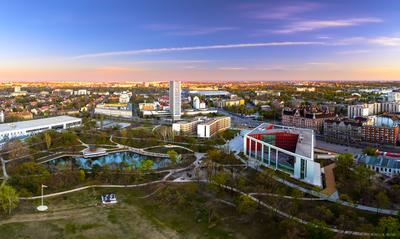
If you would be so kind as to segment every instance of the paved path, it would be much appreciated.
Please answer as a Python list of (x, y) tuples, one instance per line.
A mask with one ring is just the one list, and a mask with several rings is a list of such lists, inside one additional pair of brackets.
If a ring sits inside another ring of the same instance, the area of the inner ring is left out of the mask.
[(314, 198), (300, 197), (296, 197), (284, 195), (269, 193), (249, 193), (249, 195), (256, 196), (258, 195), (263, 196), (267, 196), (283, 198), (288, 199), (298, 200), (307, 201), (323, 201), (326, 199), (320, 198)]
[(331, 195), (335, 193), (337, 191), (334, 174), (333, 170), (335, 166), (335, 163), (333, 163), (323, 168), (324, 169), (325, 181), (326, 186), (324, 190), (321, 192), (327, 195)]
[[(305, 193), (312, 195), (312, 196), (321, 198), (327, 201), (329, 201), (340, 204), (344, 206), (346, 206), (374, 213), (379, 213), (387, 215), (397, 215), (398, 211), (397, 210), (387, 209), (382, 209), (365, 205), (352, 203), (338, 199), (335, 199), (338, 197), (330, 197), (320, 192), (305, 188), (296, 184), (290, 182), (277, 176), (272, 176), (272, 178), (281, 183)], [(236, 158), (246, 164), (250, 166), (254, 164), (255, 163), (249, 163), (237, 155), (235, 155)], [(262, 171), (260, 168), (254, 168), (255, 170)], [(255, 160), (251, 160), (249, 161), (253, 161)]]
[(3, 178), (6, 179), (9, 177), (6, 170), (6, 167), (4, 159), (1, 157), (0, 156), (1, 165), (3, 173)]
[[(131, 188), (140, 187), (162, 183), (190, 183), (199, 182), (203, 183), (214, 184), (222, 188), (235, 192), (239, 194), (248, 196), (252, 200), (258, 204), (274, 212), (282, 217), (288, 218), (302, 224), (316, 227), (320, 227), (326, 230), (336, 233), (348, 235), (359, 236), (375, 236), (382, 237), (386, 235), (376, 233), (358, 232), (359, 231), (342, 230), (331, 227), (322, 227), (287, 213), (280, 210), (262, 201), (250, 194), (244, 192), (236, 188), (229, 186), (221, 184), (216, 184), (207, 180), (188, 180), (170, 181), (158, 180), (151, 182), (146, 183), (131, 185), (94, 185), (86, 186), (74, 189), (56, 193), (48, 194), (43, 196), (45, 198), (54, 197), (75, 192), (92, 188)], [(36, 197), (19, 198), (25, 200), (31, 200), (40, 199), (41, 196), (34, 196)], [(389, 234), (385, 236), (390, 236)]]
[(132, 147), (120, 144), (114, 141), (113, 141), (112, 137), (114, 136), (111, 136), (110, 139), (111, 142), (117, 145), (118, 148), (124, 148), (128, 149), (133, 152), (139, 154), (152, 157), (165, 158), (169, 158), (169, 155), (167, 154), (151, 152), (144, 150), (144, 149)]

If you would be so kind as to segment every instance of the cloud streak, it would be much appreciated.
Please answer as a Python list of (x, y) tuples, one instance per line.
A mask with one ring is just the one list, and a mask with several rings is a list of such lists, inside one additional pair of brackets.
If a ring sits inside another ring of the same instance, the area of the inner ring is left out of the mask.
[(379, 45), (388, 46), (400, 46), (400, 37), (380, 37), (370, 40), (371, 43)]
[(287, 46), (294, 46), (317, 45), (324, 45), (324, 42), (312, 41), (285, 41), (281, 42), (268, 42), (252, 43), (230, 44), (212, 45), (198, 46), (182, 47), (160, 48), (151, 48), (135, 50), (120, 51), (104, 52), (99, 53), (87, 54), (74, 56), (67, 59), (79, 59), (94, 58), (105, 57), (124, 56), (139, 55), (143, 54), (160, 53), (174, 52), (191, 51), (202, 50), (225, 49), (248, 48), (264, 47)]
[(353, 18), (347, 19), (325, 20), (321, 20), (301, 21), (295, 22), (288, 25), (280, 29), (274, 31), (275, 33), (286, 34), (301, 32), (311, 31), (329, 28), (334, 28), (345, 27), (356, 26), (369, 23), (379, 23), (384, 21), (378, 18), (370, 17), (364, 18)]
[(302, 2), (300, 3), (280, 6), (274, 5), (270, 3), (266, 4), (243, 4), (239, 6), (240, 9), (245, 10), (245, 16), (249, 18), (264, 20), (286, 20), (289, 18), (295, 17), (300, 14), (318, 9), (321, 7), (321, 4), (310, 2)]
[(237, 27), (225, 26), (220, 26), (214, 27), (186, 25), (170, 24), (148, 24), (150, 25), (145, 25), (144, 28), (150, 30), (155, 31), (159, 31), (168, 35), (179, 36), (196, 36), (205, 35), (223, 32), (235, 30), (239, 29)]

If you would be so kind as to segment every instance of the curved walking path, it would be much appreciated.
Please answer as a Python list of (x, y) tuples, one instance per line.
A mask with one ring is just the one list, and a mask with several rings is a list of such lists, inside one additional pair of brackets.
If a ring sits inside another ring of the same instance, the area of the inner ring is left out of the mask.
[(264, 196), (278, 197), (281, 198), (297, 200), (310, 201), (323, 201), (326, 199), (318, 198), (314, 198), (300, 197), (296, 197), (284, 195), (269, 193), (248, 193), (248, 195), (257, 196), (257, 195)]
[[(322, 227), (282, 211), (262, 201), (250, 194), (244, 192), (236, 188), (222, 184), (218, 184), (211, 182), (207, 180), (180, 180), (176, 181), (158, 180), (154, 181), (140, 184), (126, 185), (91, 185), (65, 191), (45, 195), (42, 197), (47, 198), (54, 197), (75, 192), (85, 190), (91, 188), (133, 188), (140, 187), (162, 183), (192, 183), (197, 182), (214, 184), (220, 187), (237, 193), (241, 195), (245, 195), (258, 204), (272, 211), (285, 218), (291, 219), (295, 221), (304, 225), (308, 225), (327, 230), (336, 233), (348, 235), (359, 236), (375, 236), (379, 237), (390, 236), (396, 236), (394, 235), (374, 233), (361, 232), (348, 230), (342, 230), (331, 227)], [(20, 200), (31, 200), (40, 199), (42, 196), (36, 196), (32, 197), (21, 197)]]
[(6, 167), (4, 159), (1, 157), (0, 156), (1, 165), (3, 174), (2, 178), (7, 179), (9, 177), (6, 170)]
[[(277, 181), (288, 186), (296, 189), (304, 193), (306, 193), (319, 198), (345, 206), (350, 207), (361, 210), (374, 213), (378, 213), (388, 215), (397, 215), (398, 211), (397, 210), (387, 209), (383, 209), (364, 205), (355, 203), (352, 203), (338, 199), (334, 197), (327, 196), (319, 192), (309, 189), (305, 188), (301, 186), (290, 182), (277, 176), (272, 175), (272, 178)], [(235, 157), (243, 163), (247, 165), (252, 165), (250, 164), (239, 156), (235, 154)], [(260, 168), (256, 167), (257, 168), (251, 167), (254, 169), (261, 172), (262, 171)]]
[(163, 158), (169, 158), (169, 156), (168, 154), (158, 153), (146, 151), (145, 150), (141, 148), (137, 148), (120, 144), (112, 140), (113, 136), (110, 136), (110, 141), (115, 144), (117, 145), (117, 147), (122, 149), (123, 148), (129, 149), (131, 151), (135, 153), (147, 156)]

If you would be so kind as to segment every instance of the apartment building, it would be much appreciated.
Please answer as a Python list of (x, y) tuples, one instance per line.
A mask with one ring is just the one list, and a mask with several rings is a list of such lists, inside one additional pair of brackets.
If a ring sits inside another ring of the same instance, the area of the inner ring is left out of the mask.
[(305, 128), (312, 129), (320, 134), (322, 132), (324, 121), (328, 119), (335, 119), (335, 113), (330, 113), (326, 111), (322, 111), (316, 108), (306, 108), (298, 109), (284, 108), (282, 112), (282, 124), (286, 126), (292, 126), (300, 128)]
[(218, 117), (216, 118), (210, 119), (197, 125), (197, 136), (201, 138), (208, 138), (213, 136), (217, 133), (226, 129), (230, 128), (231, 124), (231, 118), (229, 117)]

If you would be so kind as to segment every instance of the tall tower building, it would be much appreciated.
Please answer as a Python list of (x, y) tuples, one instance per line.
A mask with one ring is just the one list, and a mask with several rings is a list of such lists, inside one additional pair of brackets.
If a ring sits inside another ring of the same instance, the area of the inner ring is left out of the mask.
[(170, 81), (169, 86), (169, 98), (170, 110), (171, 116), (173, 120), (179, 120), (181, 115), (181, 88), (180, 81)]

